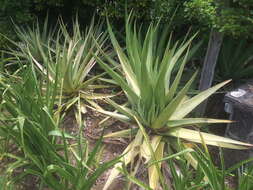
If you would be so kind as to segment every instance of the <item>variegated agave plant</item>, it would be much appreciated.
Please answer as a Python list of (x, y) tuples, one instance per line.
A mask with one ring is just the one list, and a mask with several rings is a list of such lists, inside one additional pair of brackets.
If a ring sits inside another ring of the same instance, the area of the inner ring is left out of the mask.
[[(102, 23), (94, 24), (94, 18), (84, 32), (81, 32), (79, 25), (77, 18), (73, 24), (72, 33), (68, 32), (66, 25), (59, 19), (60, 24), (54, 32), (47, 32), (47, 30), (52, 31), (48, 28), (47, 19), (44, 24), (43, 32), (41, 34), (38, 23), (37, 26), (34, 30), (30, 29), (27, 31), (19, 29), (19, 33), (18, 33), (23, 44), (21, 58), (27, 62), (28, 59), (44, 76), (49, 76), (49, 81), (53, 81), (57, 80), (61, 81), (61, 87), (58, 88), (58, 94), (62, 96), (63, 101), (62, 104), (65, 110), (77, 103), (79, 98), (92, 100), (107, 97), (111, 97), (111, 95), (99, 94), (94, 93), (93, 91), (98, 88), (105, 88), (105, 85), (96, 85), (94, 82), (104, 74), (93, 76), (90, 72), (96, 63), (94, 55), (99, 56), (99, 51), (96, 45), (96, 43), (100, 45), (106, 51), (105, 43), (108, 38), (108, 33), (102, 31)], [(85, 112), (85, 104), (82, 103), (82, 112)], [(12, 53), (17, 55), (14, 56), (20, 57), (16, 51)]]
[[(151, 24), (146, 32), (145, 36), (141, 36), (141, 31), (137, 28), (136, 24), (132, 24), (131, 15), (127, 19), (125, 27), (126, 31), (126, 48), (122, 48), (119, 44), (108, 21), (108, 28), (111, 40), (118, 57), (121, 66), (121, 70), (115, 70), (114, 68), (117, 63), (105, 54), (108, 64), (96, 56), (96, 58), (101, 67), (108, 73), (123, 90), (128, 100), (127, 104), (123, 106), (118, 104), (112, 100), (107, 100), (119, 113), (106, 111), (97, 105), (93, 105), (97, 110), (120, 120), (129, 123), (136, 127), (133, 129), (125, 130), (104, 136), (107, 137), (127, 137), (134, 133), (134, 138), (124, 151), (122, 159), (125, 165), (136, 163), (136, 159), (144, 159), (147, 164), (163, 158), (165, 146), (173, 146), (173, 149), (177, 149), (176, 142), (181, 139), (192, 142), (200, 143), (204, 142), (209, 145), (238, 149), (245, 149), (253, 145), (249, 144), (218, 136), (187, 128), (187, 126), (199, 126), (200, 124), (219, 123), (228, 123), (228, 120), (224, 120), (201, 118), (189, 118), (188, 115), (202, 102), (220, 88), (230, 81), (225, 81), (192, 97), (187, 96), (191, 85), (196, 77), (197, 72), (193, 73), (192, 76), (182, 88), (178, 87), (183, 74), (184, 67), (187, 61), (187, 57), (190, 51), (190, 44), (195, 36), (182, 43), (171, 44), (171, 36), (168, 40), (168, 34), (165, 29), (162, 35), (159, 31), (159, 24)], [(161, 170), (161, 163), (156, 162), (148, 168), (149, 182), (149, 186), (153, 189), (157, 189), (159, 185), (159, 179), (164, 190), (167, 186), (163, 183)], [(113, 169), (104, 187), (104, 190), (108, 189), (112, 181), (119, 175), (120, 171), (116, 168), (122, 168), (122, 163), (118, 163)], [(172, 74), (173, 68), (180, 63), (180, 66), (174, 78)], [(191, 156), (187, 158), (193, 159)]]
[(18, 26), (17, 24), (14, 24), (15, 31), (18, 38), (17, 42), (9, 39), (16, 48), (17, 50), (13, 49), (10, 53), (17, 57), (22, 59), (23, 58), (26, 60), (30, 53), (36, 60), (40, 62), (43, 60), (43, 56), (47, 55), (48, 51), (48, 47), (53, 45), (53, 40), (57, 33), (56, 27), (54, 28), (49, 27), (48, 19), (48, 15), (44, 21), (43, 27), (40, 27), (40, 25), (38, 21), (35, 23), (33, 27), (26, 27), (26, 28)]

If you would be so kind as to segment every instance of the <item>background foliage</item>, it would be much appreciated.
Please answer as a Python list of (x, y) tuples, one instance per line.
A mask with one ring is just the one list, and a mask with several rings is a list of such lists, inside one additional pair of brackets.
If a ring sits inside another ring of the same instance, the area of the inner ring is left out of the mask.
[(226, 0), (219, 1), (213, 0), (192, 0), (184, 3), (185, 7), (186, 14), (189, 20), (193, 18), (198, 19), (199, 23), (202, 25), (214, 28), (220, 31), (220, 32), (224, 32), (230, 35), (237, 36), (245, 36), (250, 37), (250, 34), (253, 28), (253, 6), (252, 1), (246, 0), (234, 0), (230, 1)]
[[(155, 1), (151, 0), (79, 0), (72, 1), (64, 0), (22, 0), (18, 1), (12, 0), (0, 0), (0, 33), (3, 33), (9, 37), (15, 38), (15, 34), (11, 31), (12, 21), (20, 25), (32, 23), (37, 16), (44, 17), (49, 12), (50, 18), (50, 22), (54, 23), (59, 15), (61, 15), (65, 22), (69, 23), (73, 17), (78, 13), (80, 18), (80, 24), (86, 24), (90, 17), (94, 14), (105, 16), (105, 14), (117, 21), (121, 27), (123, 18), (124, 18), (126, 5), (128, 11), (133, 10), (136, 17), (144, 21), (161, 19), (166, 24), (173, 16), (173, 27), (177, 28), (177, 32), (187, 31), (190, 26), (194, 26), (197, 30), (205, 30), (211, 28), (215, 28), (222, 32), (238, 37), (250, 37), (250, 33), (253, 28), (253, 6), (251, 0), (234, 0), (230, 1), (226, 0), (219, 1), (215, 0), (158, 0)], [(0, 47), (3, 47), (6, 41), (0, 36)]]

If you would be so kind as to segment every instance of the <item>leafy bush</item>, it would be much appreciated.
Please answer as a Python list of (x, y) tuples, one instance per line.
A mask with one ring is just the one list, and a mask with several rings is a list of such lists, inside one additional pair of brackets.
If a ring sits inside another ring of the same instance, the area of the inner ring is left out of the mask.
[(184, 3), (185, 7), (186, 17), (189, 19), (198, 19), (200, 26), (207, 26), (215, 29), (221, 32), (226, 33), (230, 35), (237, 36), (241, 36), (251, 38), (251, 34), (253, 23), (252, 14), (253, 7), (251, 2), (247, 0), (226, 1), (204, 0), (191, 0)]
[(14, 25), (17, 37), (17, 42), (15, 41), (10, 40), (10, 42), (12, 42), (15, 47), (12, 51), (11, 54), (25, 60), (26, 64), (27, 62), (28, 57), (33, 56), (31, 57), (39, 62), (43, 62), (43, 57), (44, 55), (49, 53), (47, 53), (49, 47), (53, 47), (53, 41), (56, 36), (55, 32), (56, 33), (55, 29), (51, 29), (48, 25), (48, 17), (46, 17), (42, 30), (37, 20), (36, 25), (32, 28), (28, 26), (29, 27), (21, 27), (15, 24)]
[(238, 82), (238, 80), (247, 79), (251, 78), (253, 75), (253, 65), (252, 67), (253, 59), (253, 46), (250, 44), (245, 40), (239, 40), (239, 42), (235, 39), (225, 39), (222, 45), (221, 51), (219, 55), (218, 61), (217, 76), (219, 80), (222, 80), (233, 79), (234, 82)]
[[(135, 133), (134, 138), (125, 150), (122, 160), (126, 165), (130, 164), (134, 164), (135, 158), (142, 159), (147, 163), (163, 158), (164, 149), (167, 145), (177, 149), (176, 142), (178, 138), (194, 142), (200, 143), (204, 140), (206, 144), (231, 148), (247, 148), (252, 145), (213, 135), (186, 128), (186, 126), (197, 126), (201, 124), (217, 123), (221, 122), (226, 123), (230, 121), (202, 118), (188, 118), (187, 115), (202, 102), (229, 81), (226, 81), (215, 86), (192, 97), (187, 96), (190, 87), (196, 76), (197, 72), (195, 72), (185, 85), (179, 89), (179, 85), (190, 49), (190, 44), (194, 37), (179, 43), (171, 44), (171, 37), (163, 27), (162, 33), (159, 29), (159, 25), (152, 23), (147, 30), (143, 37), (141, 31), (136, 24), (132, 24), (131, 16), (129, 16), (125, 24), (126, 36), (126, 48), (121, 48), (108, 22), (108, 28), (111, 40), (118, 57), (122, 69), (116, 70), (96, 56), (98, 62), (123, 90), (128, 100), (124, 106), (118, 104), (112, 100), (107, 100), (119, 113), (106, 111), (94, 104), (92, 105), (99, 111), (135, 126), (133, 130), (126, 130), (110, 134), (106, 137), (123, 136), (130, 136)], [(156, 189), (160, 180), (164, 190), (166, 187), (160, 169), (162, 165), (158, 163), (148, 168), (150, 188)], [(121, 167), (122, 163), (118, 163), (114, 168), (109, 179), (103, 189), (108, 189), (111, 182), (119, 173), (116, 167)], [(174, 66), (180, 64), (180, 67), (174, 79), (172, 77), (172, 73)], [(118, 65), (115, 61), (103, 53), (109, 63), (113, 66)]]
[[(102, 23), (95, 25), (93, 20), (83, 33), (82, 30), (81, 32), (77, 18), (70, 33), (62, 21), (59, 21), (61, 26), (56, 26), (54, 30), (48, 27), (48, 19), (46, 19), (43, 28), (40, 29), (38, 22), (34, 28), (29, 27), (26, 29), (16, 26), (17, 35), (20, 41), (16, 42), (12, 41), (16, 48), (11, 50), (10, 54), (17, 57), (17, 61), (23, 61), (25, 65), (28, 62), (32, 62), (38, 70), (46, 76), (49, 75), (49, 81), (54, 82), (55, 79), (62, 81), (62, 87), (58, 86), (57, 94), (63, 94), (63, 103), (67, 109), (73, 105), (78, 101), (78, 97), (91, 100), (94, 99), (98, 99), (112, 96), (110, 95), (105, 95), (97, 94), (93, 92), (96, 88), (107, 87), (104, 85), (95, 85), (94, 82), (104, 74), (101, 74), (97, 76), (91, 76), (90, 71), (96, 63), (94, 55), (100, 56), (99, 50), (97, 48), (95, 43), (99, 44), (106, 52), (108, 47), (106, 43), (107, 37), (107, 33), (102, 31)], [(81, 109), (85, 111), (85, 106)]]
[[(36, 177), (40, 179), (39, 187), (47, 186), (55, 190), (68, 189), (82, 190), (87, 189), (91, 189), (97, 178), (106, 170), (118, 162), (118, 158), (100, 165), (97, 169), (95, 157), (101, 147), (101, 138), (92, 151), (89, 151), (88, 145), (82, 134), (83, 127), (82, 123), (81, 113), (79, 113), (79, 122), (80, 124), (77, 137), (74, 137), (64, 132), (64, 129), (60, 128), (63, 121), (63, 117), (59, 111), (53, 110), (57, 104), (60, 110), (60, 100), (56, 97), (57, 79), (52, 84), (45, 81), (39, 81), (33, 66), (29, 66), (17, 75), (1, 77), (0, 86), (2, 94), (0, 122), (1, 122), (0, 129), (2, 137), (8, 136), (20, 152), (16, 155), (9, 153), (4, 153), (2, 157), (8, 157), (13, 160), (7, 167), (6, 173), (9, 177), (9, 184), (14, 183), (29, 175)], [(22, 172), (14, 177), (12, 173), (21, 168)], [(70, 144), (69, 139), (77, 144)]]

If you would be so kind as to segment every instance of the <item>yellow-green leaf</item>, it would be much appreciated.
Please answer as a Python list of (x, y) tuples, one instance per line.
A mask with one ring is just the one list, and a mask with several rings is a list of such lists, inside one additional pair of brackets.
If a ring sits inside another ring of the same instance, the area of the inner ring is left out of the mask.
[(211, 145), (221, 147), (235, 149), (247, 149), (253, 147), (253, 145), (251, 144), (238, 141), (223, 137), (198, 131), (189, 129), (181, 128), (176, 128), (167, 132), (163, 134), (176, 137), (184, 139), (190, 141), (199, 143), (203, 143), (202, 142), (201, 136), (202, 136), (204, 140), (207, 145)]

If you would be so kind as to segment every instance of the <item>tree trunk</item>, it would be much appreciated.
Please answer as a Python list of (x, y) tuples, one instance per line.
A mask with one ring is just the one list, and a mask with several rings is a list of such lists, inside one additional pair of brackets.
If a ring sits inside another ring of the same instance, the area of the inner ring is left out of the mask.
[[(210, 35), (207, 52), (206, 53), (204, 62), (201, 74), (201, 77), (199, 86), (199, 90), (202, 91), (203, 91), (211, 87), (213, 81), (215, 68), (220, 50), (223, 38), (223, 34), (217, 31), (213, 30), (212, 30), (210, 34)], [(205, 114), (206, 107), (207, 103), (207, 100), (206, 100), (199, 106), (197, 110), (199, 115), (202, 116)]]

